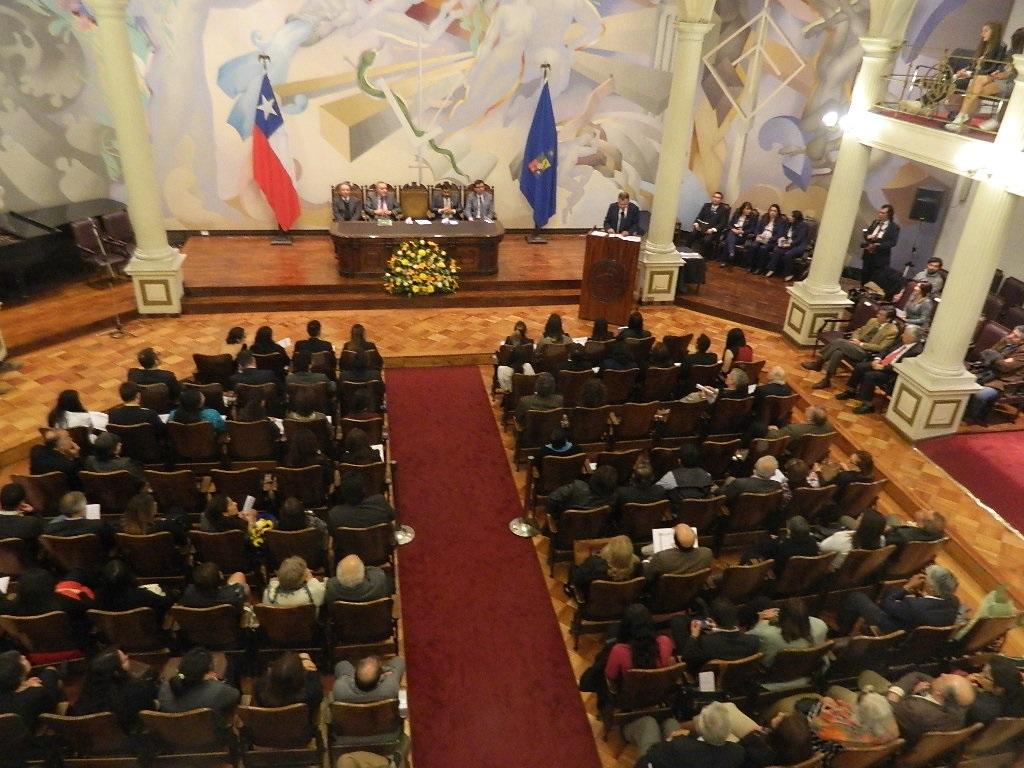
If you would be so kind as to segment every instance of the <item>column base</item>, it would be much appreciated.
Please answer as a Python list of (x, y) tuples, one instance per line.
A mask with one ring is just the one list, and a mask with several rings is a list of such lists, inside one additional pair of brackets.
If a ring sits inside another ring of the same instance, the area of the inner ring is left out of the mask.
[(674, 243), (662, 244), (645, 240), (641, 248), (637, 284), (635, 290), (636, 298), (645, 303), (665, 302), (670, 303), (674, 302), (681, 261)]
[(954, 433), (958, 430), (968, 400), (972, 394), (980, 389), (973, 375), (964, 369), (958, 374), (941, 374), (932, 370), (917, 357), (895, 365), (899, 374), (885, 417), (901, 434), (912, 441)]
[(172, 248), (171, 253), (163, 258), (143, 258), (137, 253), (123, 271), (132, 277), (136, 303), (139, 314), (180, 314), (183, 289), (182, 264), (187, 256)]
[(802, 282), (787, 288), (790, 298), (783, 327), (784, 334), (799, 345), (810, 346), (814, 344), (815, 337), (821, 326), (824, 319), (837, 317), (845, 309), (854, 304), (837, 285), (834, 290), (810, 290)]

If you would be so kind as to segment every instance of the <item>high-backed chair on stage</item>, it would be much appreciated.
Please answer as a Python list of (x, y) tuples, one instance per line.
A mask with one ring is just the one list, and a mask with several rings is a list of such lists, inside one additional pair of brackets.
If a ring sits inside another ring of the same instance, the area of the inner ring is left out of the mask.
[(426, 186), (415, 182), (402, 185), (399, 191), (399, 204), (404, 215), (416, 219), (425, 219), (433, 217), (430, 205), (430, 191)]
[(107, 239), (128, 250), (133, 250), (136, 245), (136, 237), (127, 210), (119, 210), (101, 215), (100, 220)]
[(333, 218), (334, 204), (334, 200), (340, 198), (340, 194), (339, 189), (342, 184), (348, 184), (350, 187), (350, 196), (356, 201), (356, 211), (352, 220), (357, 221), (365, 218), (364, 209), (364, 190), (362, 186), (348, 181), (342, 181), (331, 187), (332, 213)]

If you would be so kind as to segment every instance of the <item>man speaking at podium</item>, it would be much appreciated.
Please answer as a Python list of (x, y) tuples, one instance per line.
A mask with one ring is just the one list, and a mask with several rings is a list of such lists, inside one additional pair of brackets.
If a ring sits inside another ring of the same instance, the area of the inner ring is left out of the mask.
[(604, 220), (603, 227), (608, 233), (635, 235), (639, 233), (639, 207), (630, 200), (629, 194), (623, 191), (618, 194), (617, 202), (610, 205)]

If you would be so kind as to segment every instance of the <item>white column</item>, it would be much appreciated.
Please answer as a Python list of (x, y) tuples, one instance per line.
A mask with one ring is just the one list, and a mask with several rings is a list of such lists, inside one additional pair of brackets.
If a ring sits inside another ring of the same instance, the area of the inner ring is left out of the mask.
[(102, 83), (117, 138), (119, 156), (126, 189), (128, 209), (136, 236), (137, 248), (125, 271), (132, 276), (139, 313), (147, 314), (179, 314), (182, 288), (181, 267), (185, 257), (168, 244), (159, 187), (156, 175), (145, 112), (142, 104), (138, 78), (128, 36), (125, 11), (129, 0), (93, 0), (91, 5), (97, 17), (99, 44), (96, 49), (103, 74)]
[[(791, 296), (784, 326), (785, 334), (800, 344), (811, 344), (823, 318), (833, 317), (850, 303), (839, 284), (857, 214), (869, 163), (871, 149), (860, 142), (854, 131), (848, 129), (842, 138), (822, 215), (810, 271), (806, 280), (787, 288)], [(855, 81), (849, 112), (855, 126), (857, 113), (867, 111), (879, 98), (883, 90), (885, 78), (890, 72), (898, 42), (885, 38), (860, 38), (864, 53), (861, 67)]]
[(1014, 56), (1014, 64), (1019, 67), (1016, 83), (994, 144), (978, 141), (979, 157), (987, 157), (980, 169), (970, 169), (979, 183), (971, 203), (966, 222), (956, 248), (951, 269), (922, 354), (897, 366), (899, 377), (885, 418), (912, 440), (955, 432), (963, 415), (963, 407), (970, 394), (979, 389), (974, 376), (965, 369), (963, 361), (976, 329), (994, 272), (1000, 261), (1003, 243), (1008, 231), (1016, 199), (1006, 188), (1006, 184), (1015, 182), (1021, 167), (1021, 152), (1024, 147), (1024, 56)]
[[(665, 112), (650, 229), (641, 251), (639, 285), (640, 298), (644, 301), (674, 301), (680, 260), (673, 240), (681, 186), (688, 167), (693, 124), (694, 104), (702, 63), (703, 41), (713, 24), (702, 21), (687, 21), (690, 10), (680, 1), (680, 20), (676, 22), (676, 44), (673, 59), (673, 74), (668, 104)], [(708, 3), (707, 13), (701, 16), (707, 18), (714, 3)]]

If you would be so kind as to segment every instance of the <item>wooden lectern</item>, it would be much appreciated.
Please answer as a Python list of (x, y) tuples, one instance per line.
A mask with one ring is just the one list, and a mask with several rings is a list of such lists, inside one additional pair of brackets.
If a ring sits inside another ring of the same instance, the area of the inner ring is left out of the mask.
[(587, 321), (603, 317), (611, 323), (625, 325), (634, 304), (634, 289), (640, 245), (640, 236), (623, 237), (596, 230), (587, 235), (579, 311), (579, 317)]

